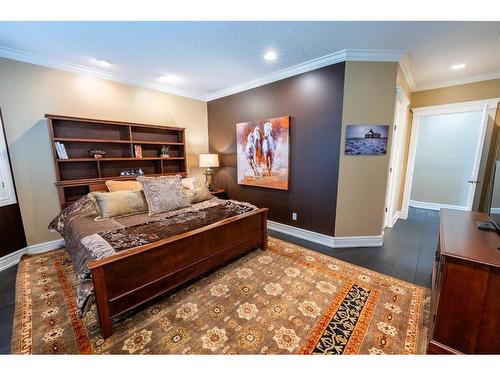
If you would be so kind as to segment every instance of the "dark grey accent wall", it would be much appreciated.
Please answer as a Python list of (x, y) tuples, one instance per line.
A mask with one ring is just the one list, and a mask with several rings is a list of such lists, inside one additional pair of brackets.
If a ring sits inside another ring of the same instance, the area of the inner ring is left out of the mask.
[[(265, 85), (226, 97), (208, 102), (208, 127), (210, 152), (219, 154), (221, 165), (216, 171), (216, 185), (226, 189), (230, 198), (253, 203), (260, 207), (266, 207), (270, 209), (269, 219), (274, 221), (333, 236), (334, 232), (342, 114), (345, 64), (339, 63)], [(283, 116), (290, 115), (290, 153), (291, 159), (290, 182), (288, 191), (238, 185), (236, 172), (236, 123)], [(291, 220), (292, 212), (298, 212), (298, 221)]]

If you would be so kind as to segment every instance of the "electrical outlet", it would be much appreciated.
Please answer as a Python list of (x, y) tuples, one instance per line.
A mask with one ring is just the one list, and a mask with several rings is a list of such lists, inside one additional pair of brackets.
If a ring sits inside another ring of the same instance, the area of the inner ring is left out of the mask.
[(292, 220), (295, 220), (296, 222), (297, 218), (297, 214), (298, 213), (294, 212), (292, 214)]

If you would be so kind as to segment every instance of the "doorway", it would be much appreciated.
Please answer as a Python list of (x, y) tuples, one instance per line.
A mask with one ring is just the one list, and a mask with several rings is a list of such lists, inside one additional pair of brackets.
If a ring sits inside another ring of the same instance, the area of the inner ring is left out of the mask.
[(434, 210), (448, 208), (471, 211), (473, 207), (474, 197), (483, 176), (480, 176), (480, 168), (487, 129), (492, 125), (498, 100), (490, 100), (420, 108), (413, 109), (413, 122), (402, 210), (407, 212), (409, 206)]
[(410, 102), (401, 87), (397, 87), (396, 92), (396, 98), (394, 120), (390, 156), (388, 182), (386, 196), (384, 227), (392, 228), (399, 217), (398, 205), (401, 192), (401, 183), (404, 165), (404, 143), (406, 138), (407, 128), (407, 115)]
[[(16, 191), (14, 185), (14, 180), (12, 174), (8, 149), (1, 110), (0, 111), (0, 271), (10, 266), (15, 263), (11, 257), (6, 256), (26, 247), (26, 240), (20, 210), (16, 195)], [(2, 259), (5, 255), (7, 259)]]

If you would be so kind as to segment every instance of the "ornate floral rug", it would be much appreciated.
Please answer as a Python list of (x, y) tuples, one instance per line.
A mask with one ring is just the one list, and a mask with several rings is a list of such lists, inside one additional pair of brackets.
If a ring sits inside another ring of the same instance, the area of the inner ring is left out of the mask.
[(11, 352), (19, 354), (57, 353), (110, 353), (131, 354), (154, 353), (200, 354), (276, 354), (420, 354), (425, 352), (428, 321), (428, 290), (424, 288), (329, 257), (270, 237), (268, 251), (254, 251), (223, 268), (114, 322), (114, 335), (106, 340), (101, 337), (95, 306), (81, 319), (77, 318), (74, 289), (76, 281), (72, 266), (64, 250), (23, 257), (18, 268), (16, 291), (16, 306)]

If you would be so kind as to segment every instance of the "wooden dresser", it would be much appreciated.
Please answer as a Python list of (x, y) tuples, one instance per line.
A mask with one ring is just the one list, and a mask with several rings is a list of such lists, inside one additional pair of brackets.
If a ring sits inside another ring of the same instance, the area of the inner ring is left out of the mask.
[(431, 313), (428, 354), (443, 354), (500, 353), (500, 252), (497, 248), (500, 244), (500, 235), (494, 232), (479, 231), (476, 226), (476, 221), (488, 220), (488, 216), (484, 213), (442, 209), (440, 213), (440, 237), (433, 271)]

